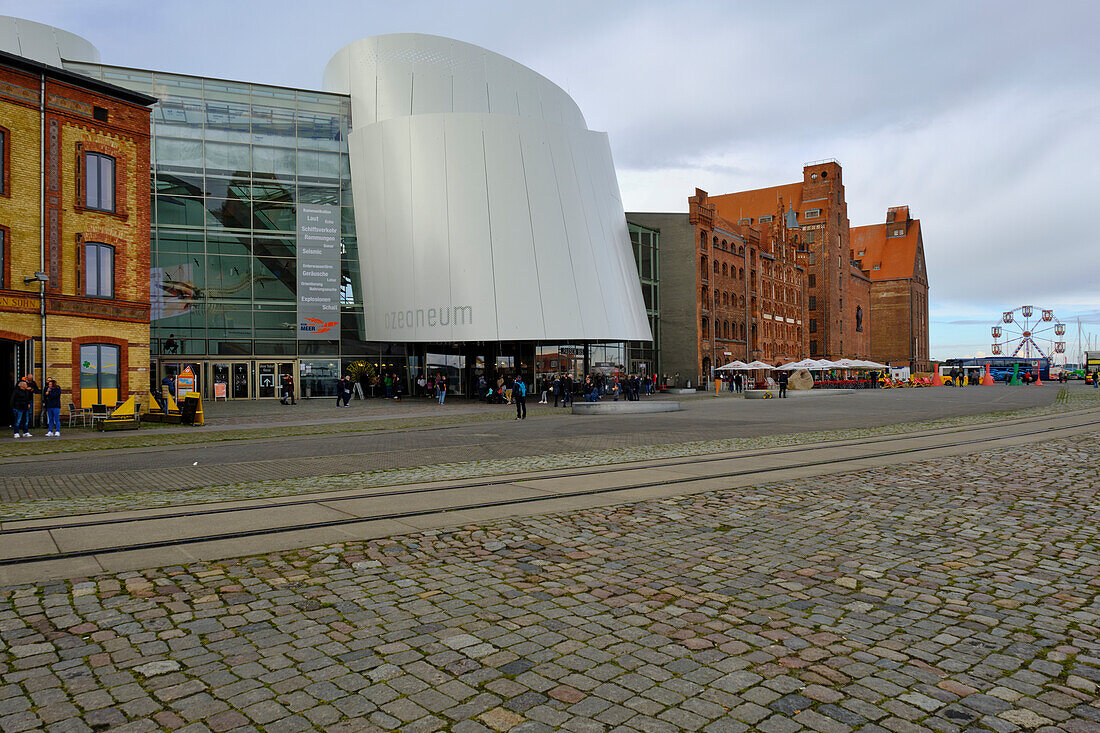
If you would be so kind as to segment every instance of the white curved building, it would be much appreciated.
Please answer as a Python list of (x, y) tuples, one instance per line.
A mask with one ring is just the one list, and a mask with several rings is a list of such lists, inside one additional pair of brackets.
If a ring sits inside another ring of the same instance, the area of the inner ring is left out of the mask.
[(337, 52), (323, 74), (326, 90), (351, 95), (352, 129), (348, 139), (368, 339), (410, 342), (600, 340), (651, 340), (650, 332), (606, 133), (590, 131), (577, 105), (563, 90), (532, 70), (490, 51), (451, 39), (419, 34), (398, 34), (362, 39)]
[(64, 61), (97, 63), (101, 60), (99, 51), (86, 39), (64, 30), (36, 22), (10, 16), (0, 16), (0, 50), (53, 66), (61, 67)]

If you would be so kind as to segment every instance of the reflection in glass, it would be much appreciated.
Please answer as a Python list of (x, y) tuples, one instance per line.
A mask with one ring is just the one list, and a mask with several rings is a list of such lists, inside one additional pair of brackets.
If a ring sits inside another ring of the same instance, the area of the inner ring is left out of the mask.
[(288, 204), (256, 201), (253, 211), (253, 225), (255, 229), (278, 231), (296, 231), (296, 207), (292, 204)]
[(205, 160), (207, 173), (216, 173), (248, 177), (252, 165), (249, 145), (244, 145), (206, 141), (205, 146)]
[(205, 203), (206, 208), (209, 213), (208, 226), (220, 226), (229, 229), (250, 229), (251, 211), (251, 203), (246, 200), (211, 198), (206, 198)]
[(252, 169), (254, 175), (262, 178), (266, 175), (276, 179), (287, 179), (292, 181), (295, 177), (295, 151), (291, 149), (259, 146), (253, 146), (252, 151), (252, 158), (253, 162)]
[(217, 300), (250, 300), (252, 296), (252, 276), (249, 268), (252, 258), (207, 254), (207, 298)]
[[(262, 256), (254, 258), (253, 268), (258, 282), (254, 297), (258, 300), (285, 300), (294, 301), (296, 297), (296, 261), (292, 258)], [(262, 288), (259, 284), (261, 278), (264, 282)], [(261, 240), (256, 240), (258, 245)]]

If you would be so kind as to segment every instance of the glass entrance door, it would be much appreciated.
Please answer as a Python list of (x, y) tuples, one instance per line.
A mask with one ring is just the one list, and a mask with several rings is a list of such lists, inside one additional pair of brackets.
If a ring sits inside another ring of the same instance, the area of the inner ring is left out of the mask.
[(216, 362), (210, 364), (212, 391), (213, 399), (248, 399), (252, 396), (250, 386), (252, 379), (250, 362)]
[(251, 371), (249, 362), (235, 362), (231, 364), (231, 370), (232, 378), (229, 392), (231, 399), (250, 399), (250, 391)]
[(259, 362), (257, 365), (258, 385), (257, 392), (257, 397), (261, 399), (267, 399), (274, 398), (279, 395), (279, 376), (274, 362)]

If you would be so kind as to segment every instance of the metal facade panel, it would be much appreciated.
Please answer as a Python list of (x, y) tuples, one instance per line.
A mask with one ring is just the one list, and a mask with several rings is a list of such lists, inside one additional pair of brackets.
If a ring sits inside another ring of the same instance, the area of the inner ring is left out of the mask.
[(577, 337), (576, 324), (583, 320), (578, 298), (552, 156), (545, 125), (535, 120), (524, 120), (520, 130), (522, 155), (535, 256), (535, 270), (538, 282), (547, 284), (539, 293), (547, 338), (571, 339)]
[(477, 115), (448, 115), (443, 118), (446, 147), (447, 206), (445, 213), (451, 238), (449, 261), (452, 302), (457, 307), (470, 306), (472, 310), (472, 323), (459, 325), (453, 329), (454, 340), (494, 340), (498, 339), (496, 296), (493, 275), (495, 266), (489, 224), (489, 205), (486, 184), (482, 117)]
[(450, 319), (444, 324), (438, 309), (452, 307), (450, 280), (450, 250), (447, 208), (446, 156), (442, 115), (420, 115), (401, 120), (388, 120), (384, 125), (407, 125), (410, 129), (412, 180), (412, 200), (416, 209), (412, 225), (411, 258), (415, 278), (409, 306), (417, 305), (414, 315), (414, 336), (416, 340), (446, 341), (453, 340)]
[(353, 115), (350, 151), (368, 339), (392, 341), (525, 340), (647, 340), (649, 330), (606, 135), (589, 131), (577, 105), (555, 84), (513, 61), (471, 45), (432, 36), (403, 34), (362, 40), (340, 50), (325, 70), (325, 87), (351, 94)]
[(539, 289), (545, 284), (540, 282), (535, 266), (533, 241), (517, 121), (514, 117), (487, 115), (482, 118), (485, 129), (485, 165), (488, 193), (499, 339), (529, 339), (533, 333), (545, 333)]
[(609, 333), (607, 310), (601, 294), (601, 287), (590, 235), (585, 216), (585, 209), (574, 157), (575, 151), (566, 128), (550, 127), (549, 131), (551, 152), (567, 240), (568, 254), (576, 289), (582, 324), (581, 338), (590, 339), (592, 334)]

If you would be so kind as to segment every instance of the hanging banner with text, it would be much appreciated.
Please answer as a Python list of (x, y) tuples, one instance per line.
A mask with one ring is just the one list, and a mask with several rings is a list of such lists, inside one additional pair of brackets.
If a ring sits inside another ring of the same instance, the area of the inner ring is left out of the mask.
[(339, 338), (340, 276), (340, 211), (338, 206), (299, 204), (297, 211), (297, 321), (297, 338), (309, 340), (335, 340)]

